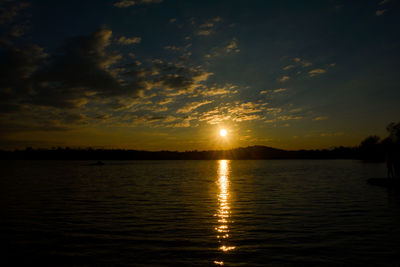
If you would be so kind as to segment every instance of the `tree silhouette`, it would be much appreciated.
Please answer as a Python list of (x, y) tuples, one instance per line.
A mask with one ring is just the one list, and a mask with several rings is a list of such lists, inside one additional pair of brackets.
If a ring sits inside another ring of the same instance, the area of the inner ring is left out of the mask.
[(359, 147), (359, 151), (361, 159), (365, 160), (363, 161), (383, 162), (385, 158), (384, 157), (383, 147), (381, 143), (379, 142), (381, 138), (375, 135), (374, 135), (366, 138), (362, 141)]
[(389, 138), (392, 139), (393, 142), (398, 144), (400, 141), (400, 122), (398, 123), (391, 122), (386, 128), (389, 133)]
[(389, 137), (386, 139), (388, 140), (386, 143), (387, 158), (388, 176), (392, 176), (398, 178), (400, 178), (400, 122), (396, 123), (392, 122), (386, 128), (389, 133)]

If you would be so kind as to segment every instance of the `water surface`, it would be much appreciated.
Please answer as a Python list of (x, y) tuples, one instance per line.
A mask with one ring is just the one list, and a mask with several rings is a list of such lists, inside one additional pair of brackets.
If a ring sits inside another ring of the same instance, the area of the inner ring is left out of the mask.
[(1, 210), (1, 231), (4, 259), (16, 265), (21, 264), (92, 266), (116, 265), (123, 266), (163, 266), (168, 265), (223, 266), (293, 266), (304, 265), (317, 266), (360, 265), (400, 265), (400, 259), (396, 256), (400, 250), (400, 195), (398, 191), (371, 186), (365, 182), (367, 178), (385, 176), (385, 166), (381, 164), (364, 164), (358, 161), (342, 160), (320, 161), (286, 160), (232, 161), (107, 161), (105, 166), (87, 166), (91, 162), (69, 161), (1, 161)]

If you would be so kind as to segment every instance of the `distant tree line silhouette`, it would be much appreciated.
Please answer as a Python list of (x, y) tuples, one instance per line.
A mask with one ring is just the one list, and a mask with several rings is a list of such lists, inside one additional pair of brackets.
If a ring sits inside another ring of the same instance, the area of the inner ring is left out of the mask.
[(174, 151), (148, 151), (138, 150), (77, 148), (61, 147), (49, 149), (34, 149), (30, 147), (23, 150), (5, 151), (0, 149), (0, 159), (27, 159), (32, 160), (36, 159), (57, 160), (205, 160), (228, 159), (358, 159), (368, 162), (382, 162), (386, 161), (391, 164), (393, 176), (400, 177), (399, 163), (400, 141), (400, 122), (398, 123), (391, 123), (386, 127), (390, 135), (382, 140), (377, 136), (373, 135), (364, 139), (359, 146), (351, 147), (335, 147), (330, 149), (304, 150), (285, 150), (273, 148), (265, 146), (252, 146), (227, 150), (189, 151), (182, 152)]
[(0, 151), (0, 159), (26, 159), (33, 160), (37, 159), (54, 160), (206, 160), (229, 159), (342, 159), (346, 159), (357, 158), (357, 148), (345, 147), (337, 147), (332, 149), (314, 150), (304, 150), (292, 151), (279, 149), (263, 146), (250, 146), (243, 148), (238, 148), (229, 150), (187, 151), (183, 152), (173, 151), (150, 151), (136, 150), (114, 149), (96, 149), (88, 148), (82, 149), (65, 147), (67, 148), (39, 149), (34, 149), (30, 147), (23, 150), (5, 151)]

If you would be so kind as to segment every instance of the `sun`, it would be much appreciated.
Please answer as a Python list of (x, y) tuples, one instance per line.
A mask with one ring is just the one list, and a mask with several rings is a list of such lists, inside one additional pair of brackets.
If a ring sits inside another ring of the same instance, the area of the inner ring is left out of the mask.
[(219, 131), (221, 137), (226, 137), (227, 135), (227, 130), (223, 129), (221, 129), (220, 132)]

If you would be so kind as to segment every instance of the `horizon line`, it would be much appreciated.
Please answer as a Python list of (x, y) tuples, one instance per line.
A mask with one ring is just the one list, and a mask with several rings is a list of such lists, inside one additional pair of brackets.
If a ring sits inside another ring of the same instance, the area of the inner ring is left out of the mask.
[(68, 150), (66, 149), (75, 150), (111, 150), (109, 151), (116, 150), (132, 151), (151, 152), (176, 152), (180, 153), (191, 152), (201, 152), (220, 151), (218, 152), (226, 151), (230, 151), (240, 149), (252, 148), (257, 147), (267, 148), (284, 151), (308, 151), (329, 150), (333, 150), (339, 148), (344, 148), (348, 149), (357, 148), (361, 145), (347, 146), (342, 145), (336, 146), (332, 146), (328, 148), (315, 148), (307, 149), (303, 148), (299, 149), (286, 149), (275, 147), (263, 145), (250, 145), (245, 147), (241, 146), (233, 148), (225, 149), (211, 149), (201, 150), (197, 149), (187, 150), (171, 150), (167, 149), (153, 150), (140, 149), (132, 148), (117, 148), (95, 147), (89, 146), (85, 147), (65, 146), (64, 147), (58, 146), (46, 147), (48, 148), (40, 147), (36, 147), (36, 148), (29, 146), (22, 148), (4, 149), (0, 148), (0, 151), (5, 152), (25, 151), (30, 150), (49, 150), (47, 151), (54, 150)]

